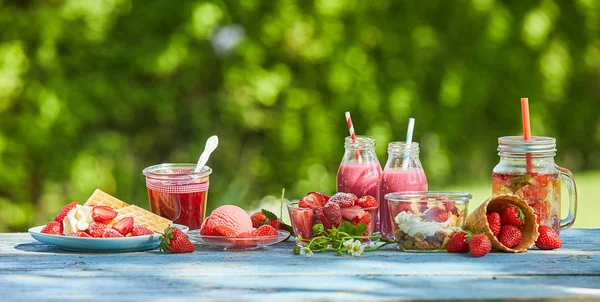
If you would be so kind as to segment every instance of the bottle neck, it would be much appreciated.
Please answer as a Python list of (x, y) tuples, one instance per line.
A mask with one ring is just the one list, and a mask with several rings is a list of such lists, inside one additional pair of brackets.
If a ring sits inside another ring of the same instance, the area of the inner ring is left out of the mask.
[(354, 141), (350, 136), (349, 136), (345, 138), (345, 142), (344, 146), (346, 150), (346, 151), (353, 150), (374, 150), (376, 144), (375, 142), (375, 138), (371, 136), (367, 136), (357, 135)]

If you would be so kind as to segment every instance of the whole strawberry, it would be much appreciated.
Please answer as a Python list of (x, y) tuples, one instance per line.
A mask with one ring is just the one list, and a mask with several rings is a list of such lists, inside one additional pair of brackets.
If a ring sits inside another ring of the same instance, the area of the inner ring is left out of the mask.
[(337, 227), (341, 224), (343, 220), (341, 212), (340, 206), (338, 203), (330, 201), (326, 203), (323, 209), (323, 213), (326, 218), (333, 226)]
[(336, 203), (338, 204), (340, 208), (348, 208), (354, 206), (355, 203), (358, 202), (358, 199), (354, 194), (350, 193), (339, 192), (333, 195), (332, 195), (328, 202), (327, 202), (325, 206), (330, 203)]
[(539, 249), (545, 250), (549, 250), (556, 249), (562, 247), (562, 242), (558, 234), (552, 227), (543, 225), (545, 226), (539, 226), (538, 231), (539, 235), (535, 244)]
[(492, 247), (490, 239), (484, 234), (478, 234), (471, 237), (468, 244), (469, 246), (469, 250), (470, 254), (474, 257), (481, 257), (485, 255), (490, 252)]
[(251, 215), (250, 217), (252, 221), (253, 228), (257, 228), (266, 223), (267, 223), (267, 218), (265, 214), (259, 211)]
[(447, 252), (452, 253), (465, 253), (469, 252), (469, 246), (467, 243), (468, 235), (464, 232), (456, 232), (450, 239), (447, 246)]
[(277, 229), (276, 229), (270, 225), (264, 225), (260, 227), (259, 227), (256, 232), (256, 236), (277, 236), (278, 234), (278, 233)]
[(502, 225), (512, 225), (518, 227), (522, 227), (524, 224), (524, 215), (521, 209), (517, 207), (511, 205), (506, 207), (505, 207), (500, 214), (501, 220)]
[(63, 219), (67, 216), (68, 212), (77, 206), (78, 204), (77, 202), (73, 202), (64, 206), (60, 211), (55, 218), (55, 221), (62, 223)]
[(487, 218), (488, 224), (493, 235), (496, 236), (499, 234), (501, 227), (501, 219), (500, 214), (496, 212), (486, 214)]
[(517, 246), (521, 243), (522, 239), (522, 233), (520, 229), (512, 225), (503, 225), (497, 237), (500, 242), (505, 246), (509, 248), (513, 248)]
[(180, 229), (173, 227), (168, 227), (160, 238), (160, 249), (167, 253), (190, 253), (195, 251), (195, 247), (190, 241), (185, 233), (183, 233)]
[(63, 228), (62, 223), (55, 221), (50, 221), (43, 229), (42, 227), (41, 233), (48, 234), (58, 235), (62, 235), (63, 231)]

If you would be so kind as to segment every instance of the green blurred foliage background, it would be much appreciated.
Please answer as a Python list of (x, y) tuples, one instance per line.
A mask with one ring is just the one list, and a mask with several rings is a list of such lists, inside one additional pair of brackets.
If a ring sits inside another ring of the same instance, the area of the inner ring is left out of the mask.
[(557, 163), (576, 172), (600, 168), (600, 2), (592, 0), (560, 1), (505, 1), (483, 0), (436, 1), (349, 0), (281, 1), (239, 0), (235, 1), (39, 0), (0, 0), (0, 231), (14, 231), (45, 223), (68, 201), (85, 201), (96, 187), (130, 202), (148, 207), (142, 168), (162, 162), (196, 162), (208, 136), (218, 134), (221, 144), (208, 163), (213, 168), (208, 209), (227, 203), (256, 208), (265, 195), (278, 195), (284, 186), (290, 200), (316, 190), (331, 193), (335, 190), (335, 175), (343, 153), (343, 139), (347, 134), (343, 111), (351, 111), (357, 133), (376, 136), (379, 161), (385, 164), (387, 142), (404, 139), (408, 117), (416, 117), (415, 140), (422, 144), (421, 158), (432, 189), (477, 181), (489, 187), (490, 172), (498, 160), (496, 149), (498, 136), (521, 134), (519, 97), (529, 96), (533, 134), (558, 138)]

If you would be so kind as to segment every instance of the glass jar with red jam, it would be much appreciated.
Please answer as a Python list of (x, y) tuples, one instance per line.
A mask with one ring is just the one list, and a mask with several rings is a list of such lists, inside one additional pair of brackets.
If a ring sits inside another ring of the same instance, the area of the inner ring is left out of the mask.
[[(525, 199), (535, 212), (538, 224), (551, 226), (556, 230), (571, 227), (575, 220), (577, 207), (577, 192), (574, 179), (570, 171), (557, 165), (553, 160), (556, 153), (556, 139), (551, 137), (533, 136), (528, 142), (521, 136), (505, 136), (498, 139), (498, 148), (500, 160), (493, 170), (492, 177), (493, 188), (492, 192), (493, 196), (504, 194), (513, 194)], [(565, 182), (568, 191), (569, 205), (567, 218), (561, 219), (561, 181)]]
[(212, 172), (211, 168), (205, 165), (200, 172), (193, 172), (197, 164), (190, 164), (166, 163), (148, 167), (142, 171), (146, 178), (146, 182), (151, 210), (156, 214), (171, 220), (175, 223), (188, 226), (192, 230), (199, 229), (204, 219), (206, 209), (208, 188), (209, 188), (209, 176)]

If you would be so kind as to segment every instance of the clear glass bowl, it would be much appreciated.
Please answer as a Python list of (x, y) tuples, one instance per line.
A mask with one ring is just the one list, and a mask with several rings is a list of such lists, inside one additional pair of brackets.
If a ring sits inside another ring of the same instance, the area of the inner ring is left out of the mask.
[(472, 197), (469, 193), (461, 192), (431, 192), (398, 192), (386, 194), (385, 199), (389, 206), (390, 219), (393, 227), (394, 237), (399, 249), (405, 251), (444, 251), (451, 236), (456, 232), (462, 230), (468, 213), (467, 208), (468, 203)]
[(338, 213), (325, 213), (323, 208), (300, 208), (297, 203), (292, 203), (287, 205), (293, 230), (296, 237), (300, 236), (304, 239), (309, 239), (315, 236), (313, 230), (313, 226), (317, 224), (322, 224), (325, 230), (331, 229), (332, 226), (339, 226), (342, 221), (347, 221), (355, 225), (362, 223), (367, 225), (367, 229), (362, 235), (369, 236), (373, 234), (378, 207), (362, 208), (357, 208), (353, 207), (340, 209)]

